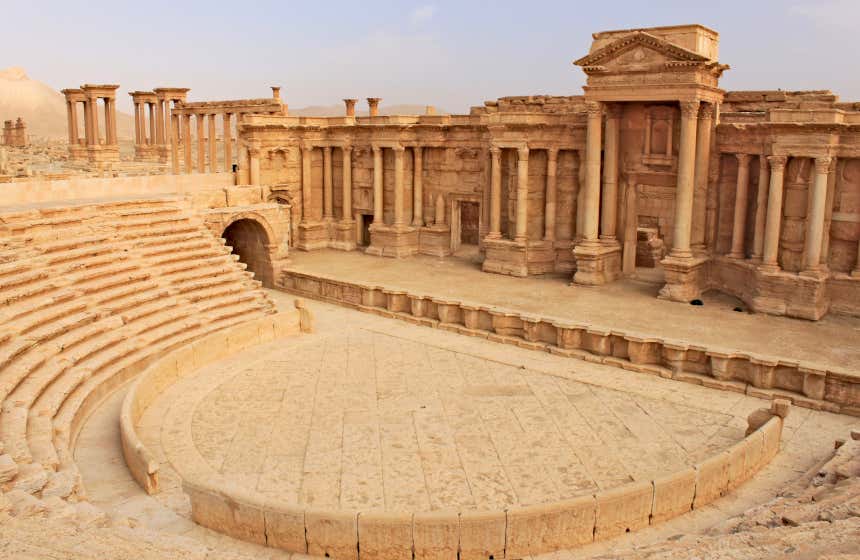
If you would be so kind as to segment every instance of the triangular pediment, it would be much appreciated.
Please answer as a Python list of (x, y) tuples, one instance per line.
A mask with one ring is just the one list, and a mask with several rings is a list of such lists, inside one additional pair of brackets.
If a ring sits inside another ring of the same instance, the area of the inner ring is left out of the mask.
[(646, 67), (674, 62), (689, 63), (709, 62), (709, 59), (699, 54), (642, 31), (638, 31), (624, 36), (576, 61), (575, 64), (584, 67), (603, 67), (609, 69), (616, 68), (620, 69), (627, 68)]

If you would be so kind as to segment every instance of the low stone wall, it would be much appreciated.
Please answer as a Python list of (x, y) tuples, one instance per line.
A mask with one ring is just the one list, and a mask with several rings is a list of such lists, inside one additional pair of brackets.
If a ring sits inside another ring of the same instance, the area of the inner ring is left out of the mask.
[(172, 351), (151, 362), (133, 384), (123, 402), (120, 417), (120, 430), (123, 453), (128, 468), (133, 477), (148, 494), (158, 493), (158, 463), (136, 433), (136, 426), (144, 412), (163, 391), (181, 378), (209, 364), (240, 352), (250, 347), (268, 342), (292, 334), (298, 333), (300, 329), (300, 313), (296, 311), (287, 313), (283, 312), (250, 321), (228, 329), (221, 330)]
[(774, 415), (763, 426), (729, 449), (694, 466), (659, 479), (632, 483), (615, 489), (558, 502), (493, 511), (398, 512), (326, 511), (281, 503), (232, 485), (220, 475), (194, 467), (187, 469), (196, 478), (183, 480), (183, 488), (191, 499), (192, 517), (198, 524), (242, 540), (299, 553), (345, 560), (478, 560), (516, 558), (572, 548), (596, 541), (608, 539), (676, 517), (714, 501), (750, 478), (776, 455), (779, 450), (783, 419)]
[(153, 175), (100, 178), (73, 178), (53, 181), (33, 180), (4, 185), (0, 192), (0, 206), (13, 206), (38, 203), (135, 195), (150, 196), (161, 194), (187, 194), (209, 189), (221, 189), (233, 186), (235, 182), (233, 174), (225, 173), (210, 173), (187, 175)]
[(290, 292), (393, 318), (523, 347), (615, 366), (625, 369), (742, 393), (766, 399), (785, 398), (802, 407), (860, 416), (860, 375), (850, 371), (829, 369), (812, 364), (714, 347), (704, 347), (686, 342), (560, 318), (540, 317), (518, 311), (370, 285), (365, 285), (292, 271), (283, 271), (280, 287)]

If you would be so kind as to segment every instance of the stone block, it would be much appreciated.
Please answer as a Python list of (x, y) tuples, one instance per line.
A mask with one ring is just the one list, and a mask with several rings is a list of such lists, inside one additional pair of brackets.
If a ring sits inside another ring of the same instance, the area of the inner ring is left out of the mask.
[(722, 452), (701, 462), (696, 466), (698, 473), (696, 492), (693, 506), (696, 509), (708, 504), (722, 496), (727, 492), (729, 483), (729, 468), (730, 456), (728, 452)]
[(745, 438), (746, 445), (744, 447), (744, 469), (743, 476), (744, 480), (750, 479), (762, 467), (763, 459), (764, 431), (757, 430)]
[(358, 560), (358, 539), (357, 516), (356, 512), (338, 511), (306, 510), (305, 515), (305, 520), (307, 544), (307, 554), (315, 556), (326, 556), (339, 560)]
[(596, 501), (594, 496), (590, 495), (574, 499), (533, 506), (511, 508), (507, 513), (507, 526), (506, 553), (509, 558), (518, 558), (561, 550), (568, 550), (593, 541), (596, 516)]
[(651, 523), (656, 524), (689, 512), (693, 507), (693, 501), (695, 494), (697, 473), (695, 468), (689, 468), (658, 479), (654, 480), (654, 497), (651, 515)]
[(238, 493), (238, 489), (232, 488), (220, 491), (190, 484), (186, 482), (183, 485), (184, 492), (190, 496), (193, 522), (237, 539), (262, 545), (266, 545), (266, 534), (264, 514), (261, 507), (251, 505), (233, 497), (234, 492)]
[(501, 512), (463, 512), (460, 516), (460, 560), (498, 560), (505, 557), (506, 532), (506, 513)]
[(604, 540), (626, 532), (631, 532), (649, 525), (653, 499), (653, 485), (651, 481), (626, 484), (618, 488), (596, 494), (597, 514), (595, 526), (595, 540)]
[(271, 500), (266, 503), (264, 514), (267, 542), (267, 546), (302, 554), (307, 553), (307, 543), (305, 535), (305, 515), (304, 510), (297, 507), (291, 507), (275, 500)]
[(358, 527), (359, 555), (362, 560), (411, 560), (413, 555), (413, 523), (412, 514), (384, 513), (367, 513), (361, 512), (358, 517)]
[(460, 540), (459, 512), (423, 512), (414, 514), (413, 521), (413, 542), (415, 558), (426, 560), (458, 560)]
[(762, 458), (763, 464), (769, 462), (779, 451), (783, 422), (781, 418), (774, 416), (761, 428), (763, 435), (763, 456)]

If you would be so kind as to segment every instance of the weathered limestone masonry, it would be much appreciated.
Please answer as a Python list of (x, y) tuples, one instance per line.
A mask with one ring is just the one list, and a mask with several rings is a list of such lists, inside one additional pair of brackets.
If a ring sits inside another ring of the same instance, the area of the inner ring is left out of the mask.
[[(69, 135), (69, 154), (72, 160), (87, 160), (91, 162), (119, 161), (119, 152), (116, 122), (116, 91), (119, 85), (93, 84), (86, 84), (77, 89), (65, 89), (61, 91), (66, 97)], [(84, 107), (84, 139), (80, 138), (78, 127), (78, 106), (81, 102)], [(99, 99), (103, 100), (104, 123), (102, 128), (99, 123)]]
[(29, 138), (27, 132), (27, 127), (22, 118), (18, 117), (16, 121), (8, 120), (4, 122), (2, 141), (2, 145), (13, 147), (25, 147), (29, 145)]
[(521, 276), (556, 271), (572, 272), (576, 284), (599, 285), (656, 265), (666, 274), (661, 297), (686, 302), (713, 288), (741, 297), (753, 310), (818, 320), (830, 309), (860, 315), (860, 104), (840, 103), (831, 92), (724, 92), (717, 85), (727, 66), (718, 61), (718, 33), (699, 24), (595, 33), (590, 53), (576, 62), (588, 76), (583, 96), (504, 97), (472, 109), (469, 115), (378, 116), (379, 98), (369, 98), (370, 117), (355, 117), (355, 99), (346, 99), (345, 117), (316, 118), (281, 115), (248, 115), (239, 127), (239, 143), (249, 154), (250, 182), (268, 184), (294, 202), (295, 246), (304, 250), (331, 247), (399, 258), (420, 253), (447, 257), (466, 244), (479, 245), (485, 271)]
[(366, 284), (360, 284), (287, 270), (282, 273), (279, 286), (291, 293), (341, 304), (356, 309), (421, 325), (488, 339), (493, 341), (614, 366), (629, 370), (768, 399), (782, 398), (802, 407), (860, 416), (860, 383), (853, 371), (832, 369), (764, 354), (752, 354), (719, 347), (705, 347), (685, 341), (595, 324), (585, 319), (538, 316), (516, 310)]
[(170, 151), (170, 138), (172, 137), (171, 116), (172, 107), (185, 102), (189, 88), (168, 88), (162, 87), (149, 91), (141, 91), (129, 92), (135, 106), (134, 117), (135, 141), (135, 161), (150, 161), (167, 162)]

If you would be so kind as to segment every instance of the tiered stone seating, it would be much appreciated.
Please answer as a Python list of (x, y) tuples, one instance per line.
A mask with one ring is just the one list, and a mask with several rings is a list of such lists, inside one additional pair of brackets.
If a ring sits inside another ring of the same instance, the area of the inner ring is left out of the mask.
[(170, 197), (92, 201), (0, 211), (0, 452), (0, 456), (13, 459), (18, 475), (0, 483), (3, 490), (19, 489), (42, 498), (83, 495), (71, 451), (78, 422), (99, 398), (126, 380), (155, 355), (217, 330), (274, 312), (274, 306), (222, 240), (214, 238), (180, 198)]

